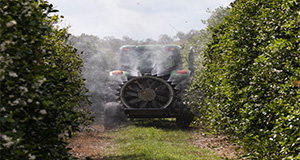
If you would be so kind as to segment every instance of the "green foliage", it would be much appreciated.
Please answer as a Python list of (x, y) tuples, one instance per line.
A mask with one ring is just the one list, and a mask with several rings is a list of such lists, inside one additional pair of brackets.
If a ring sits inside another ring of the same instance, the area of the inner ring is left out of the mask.
[(81, 72), (82, 63), (74, 48), (67, 43), (68, 34), (66, 30), (55, 27), (55, 23), (59, 22), (59, 17), (53, 14), (54, 10), (52, 5), (45, 1), (41, 0), (2, 0), (0, 6), (0, 12), (1, 16), (0, 23), (1, 46), (0, 55), (1, 66), (0, 71), (0, 100), (1, 104), (0, 109), (1, 119), (0, 117), (1, 131), (0, 137), (1, 145), (1, 159), (61, 159), (72, 158), (68, 152), (65, 132), (71, 134), (79, 129), (79, 125), (88, 123), (90, 120), (86, 113), (85, 106), (88, 105), (87, 89), (84, 88)]
[[(294, 0), (252, 0), (248, 1), (238, 0), (233, 3), (230, 15), (223, 23), (214, 29), (213, 37), (206, 50), (205, 49), (203, 68), (196, 76), (189, 92), (194, 105), (200, 105), (199, 110), (200, 121), (205, 125), (214, 130), (225, 132), (240, 142), (246, 152), (248, 157), (258, 159), (295, 159), (300, 158), (300, 89), (296, 82), (300, 80), (300, 62), (299, 58), (300, 48), (299, 40), (300, 34), (300, 5), (298, 1)], [(196, 96), (200, 93), (202, 94), (201, 98)]]

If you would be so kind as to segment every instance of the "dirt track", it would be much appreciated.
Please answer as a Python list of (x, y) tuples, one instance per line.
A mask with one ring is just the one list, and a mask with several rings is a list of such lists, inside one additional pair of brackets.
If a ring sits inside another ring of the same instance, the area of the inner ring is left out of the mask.
[[(98, 160), (108, 160), (104, 157), (114, 154), (110, 148), (113, 147), (113, 141), (114, 137), (109, 136), (102, 125), (93, 125), (88, 129), (92, 130), (90, 132), (84, 131), (77, 133), (77, 135), (73, 137), (70, 141), (69, 147), (73, 149), (69, 152), (81, 160), (85, 159), (88, 157)], [(198, 130), (191, 130), (191, 132), (194, 132), (194, 138), (193, 145), (202, 148), (208, 149), (218, 154), (223, 157), (232, 158), (236, 158), (235, 146), (231, 144), (227, 141), (225, 136), (206, 135), (204, 131)]]
[(76, 134), (70, 141), (69, 147), (73, 149), (69, 152), (71, 153), (76, 157), (77, 157), (81, 160), (81, 159), (85, 159), (86, 157), (90, 157), (94, 159), (98, 159), (100, 160), (105, 158), (102, 158), (106, 155), (111, 154), (107, 151), (110, 149), (108, 149), (111, 145), (112, 142), (109, 140), (113, 138), (109, 136), (108, 136), (105, 131), (104, 127), (100, 125), (94, 125), (88, 128), (92, 130), (88, 132), (87, 131), (83, 131), (79, 133)]

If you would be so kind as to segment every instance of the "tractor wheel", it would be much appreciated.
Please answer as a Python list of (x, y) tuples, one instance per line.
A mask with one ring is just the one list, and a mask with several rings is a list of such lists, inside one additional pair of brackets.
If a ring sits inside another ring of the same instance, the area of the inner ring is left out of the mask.
[(112, 129), (117, 127), (125, 123), (127, 118), (124, 112), (121, 108), (121, 105), (119, 103), (113, 102), (109, 102), (108, 104), (107, 102), (104, 108), (104, 128), (107, 129)]
[(190, 125), (193, 120), (194, 116), (194, 114), (183, 104), (181, 104), (182, 108), (182, 112), (176, 119), (176, 123), (179, 127), (184, 128), (189, 128)]

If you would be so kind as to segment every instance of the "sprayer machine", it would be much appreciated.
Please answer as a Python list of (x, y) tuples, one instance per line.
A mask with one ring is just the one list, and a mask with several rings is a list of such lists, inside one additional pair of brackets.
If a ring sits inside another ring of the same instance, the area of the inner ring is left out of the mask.
[(191, 71), (183, 69), (180, 52), (180, 46), (176, 45), (125, 45), (120, 48), (120, 58), (118, 70), (114, 70), (109, 73), (110, 79), (109, 83), (107, 84), (106, 105), (104, 109), (104, 120), (105, 128), (109, 128), (115, 123), (119, 123), (120, 120), (128, 118), (132, 119), (141, 118), (176, 118), (176, 123), (182, 127), (187, 127), (193, 119), (193, 116), (188, 107), (184, 104), (182, 99), (185, 92), (190, 83)]

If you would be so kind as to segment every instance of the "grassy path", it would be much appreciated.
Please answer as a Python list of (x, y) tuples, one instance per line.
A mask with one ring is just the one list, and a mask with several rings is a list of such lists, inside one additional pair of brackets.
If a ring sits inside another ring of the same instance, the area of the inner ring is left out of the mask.
[(208, 150), (202, 149), (192, 145), (193, 136), (193, 132), (186, 130), (185, 131), (176, 129), (164, 129), (152, 127), (142, 127), (131, 126), (109, 133), (109, 134), (115, 137), (115, 145), (112, 149), (114, 150), (114, 155), (109, 155), (103, 158), (105, 159), (116, 160), (130, 160), (134, 159), (147, 160), (155, 160), (153, 159), (162, 160), (201, 160), (199, 159), (207, 160), (222, 159)]
[[(163, 127), (139, 126), (131, 125), (126, 127), (109, 131), (105, 131), (102, 126), (93, 126), (91, 132), (81, 132), (73, 138), (71, 140), (70, 148), (72, 148), (71, 153), (80, 159), (86, 159), (86, 157), (90, 157), (96, 160), (218, 160), (223, 158), (217, 152), (206, 149), (205, 145), (204, 138), (194, 130), (181, 130), (175, 127)], [(207, 145), (213, 145), (212, 140)], [(198, 145), (194, 143), (198, 141)]]

